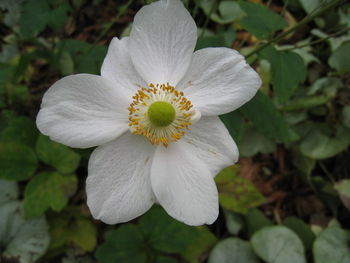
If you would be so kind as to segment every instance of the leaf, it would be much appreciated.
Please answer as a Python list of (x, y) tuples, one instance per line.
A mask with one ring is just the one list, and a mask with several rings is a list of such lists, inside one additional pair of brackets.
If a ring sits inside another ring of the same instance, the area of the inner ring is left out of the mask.
[(328, 64), (333, 68), (337, 70), (340, 74), (345, 74), (345, 73), (350, 71), (350, 55), (349, 57), (350, 51), (350, 41), (348, 41), (344, 43), (334, 51), (328, 60)]
[(265, 137), (261, 134), (251, 127), (247, 127), (244, 131), (243, 136), (238, 146), (240, 153), (241, 157), (250, 157), (256, 155), (257, 153), (261, 153), (265, 154), (274, 152), (276, 149), (276, 144), (272, 140)]
[(349, 211), (350, 209), (350, 179), (343, 179), (335, 184), (334, 188), (336, 189), (344, 205), (345, 206), (346, 206)]
[(0, 181), (0, 206), (4, 204), (13, 200), (17, 200), (18, 196), (18, 188), (17, 183), (11, 181), (1, 180)]
[(350, 237), (349, 233), (344, 230), (338, 227), (329, 227), (322, 231), (314, 243), (313, 247), (313, 251), (315, 263), (350, 263), (350, 249), (349, 247)]
[(145, 247), (144, 237), (137, 226), (132, 224), (127, 224), (121, 226), (117, 229), (110, 232), (105, 243), (98, 247), (95, 255), (99, 263), (114, 263), (120, 262), (141, 263), (146, 262), (147, 258), (147, 254), (145, 250), (150, 248)]
[(249, 208), (255, 207), (263, 203), (264, 203), (265, 199), (261, 194), (250, 181), (237, 175), (238, 171), (237, 166), (231, 166), (224, 169), (215, 177), (215, 181), (217, 185), (219, 193), (219, 197), (220, 205), (226, 209), (234, 212), (243, 213), (243, 214), (248, 212)]
[(48, 208), (52, 208), (55, 211), (60, 211), (66, 206), (68, 202), (68, 198), (76, 191), (77, 183), (77, 179), (75, 175), (62, 175), (56, 172), (42, 172), (34, 177), (27, 185), (25, 190), (24, 197), (24, 205), (25, 215), (28, 217), (41, 216)]
[(315, 235), (314, 234), (311, 230), (310, 226), (300, 219), (296, 217), (288, 217), (283, 221), (283, 225), (284, 225), (294, 231), (299, 237), (302, 241), (306, 250), (312, 249), (312, 245), (315, 239)]
[(82, 216), (80, 211), (75, 207), (68, 207), (59, 214), (55, 214), (49, 218), (51, 241), (49, 249), (52, 250), (59, 249), (67, 245), (73, 244), (78, 247), (84, 251), (90, 252), (94, 250), (96, 246), (97, 240), (97, 232), (94, 224), (90, 220), (83, 216)]
[(332, 157), (336, 155), (347, 148), (350, 144), (350, 133), (348, 129), (343, 127), (338, 127), (336, 135), (332, 137), (328, 135), (316, 126), (315, 125), (307, 135), (300, 144), (300, 149), (301, 153), (308, 157), (315, 159), (324, 159)]
[(49, 243), (48, 227), (45, 218), (43, 217), (34, 218), (30, 220), (25, 220), (23, 214), (23, 210), (20, 202), (16, 201), (11, 201), (0, 206), (0, 242), (3, 246), (3, 252), (0, 258), (6, 262), (17, 258), (19, 263), (33, 263), (44, 254)]
[(299, 0), (299, 1), (306, 12), (309, 14), (313, 12), (317, 9), (324, 5), (326, 3), (332, 1), (330, 0)]
[(280, 16), (266, 7), (262, 5), (246, 1), (239, 1), (239, 5), (243, 11), (247, 14), (244, 18), (240, 20), (240, 25), (245, 29), (251, 34), (255, 35), (258, 39), (266, 39), (276, 31), (284, 28), (288, 25), (286, 21)]
[(263, 228), (254, 234), (251, 239), (251, 243), (255, 252), (264, 260), (268, 263), (306, 263), (305, 256), (304, 248), (302, 243), (298, 236), (292, 231), (286, 227), (282, 226), (269, 226)]
[(241, 262), (248, 263), (259, 263), (259, 260), (250, 246), (249, 243), (238, 238), (228, 238), (219, 242), (213, 249), (210, 254), (209, 258), (208, 263), (243, 263)]
[(36, 143), (36, 151), (39, 159), (45, 163), (52, 166), (61, 172), (67, 174), (71, 173), (75, 171), (79, 165), (80, 161), (80, 155), (75, 152), (71, 149), (61, 144), (51, 141), (47, 136), (40, 135)]
[(348, 128), (350, 128), (350, 106), (348, 105), (349, 106), (345, 106), (342, 111), (342, 122), (344, 125), (345, 126)]
[(36, 139), (38, 135), (38, 132), (33, 121), (30, 119), (26, 117), (21, 116), (13, 119), (10, 119), (6, 127), (2, 132), (1, 135), (1, 139), (2, 141), (11, 142), (16, 142), (20, 144), (24, 144), (32, 147), (35, 145)]
[(28, 0), (23, 3), (22, 9), (22, 14), (20, 20), (20, 34), (24, 39), (34, 37), (41, 31), (45, 28), (50, 18), (50, 9), (49, 4), (47, 0)]
[(287, 51), (278, 51), (274, 48), (272, 46), (268, 46), (259, 53), (261, 57), (269, 61), (271, 65), (272, 77), (272, 82), (274, 91), (278, 99), (282, 103), (286, 103), (293, 94), (297, 88), (300, 82), (304, 80), (306, 76), (306, 68), (302, 59), (299, 55), (293, 52)]
[(224, 123), (230, 134), (236, 142), (239, 142), (241, 138), (243, 130), (243, 126), (244, 120), (240, 113), (238, 111), (234, 111), (220, 116), (221, 121)]
[(200, 6), (203, 10), (204, 12), (208, 17), (210, 14), (210, 19), (219, 24), (227, 24), (237, 20), (245, 16), (245, 14), (242, 10), (237, 2), (231, 1), (221, 1), (218, 6), (218, 12), (211, 12), (213, 1), (207, 0), (204, 0), (200, 1)]
[(13, 180), (18, 181), (27, 179), (33, 175), (37, 168), (38, 164), (37, 158), (33, 150), (27, 146), (22, 144), (12, 143), (6, 143), (0, 142), (0, 179)]
[(299, 138), (297, 134), (290, 128), (269, 98), (261, 92), (257, 92), (256, 96), (242, 107), (241, 107), (240, 111), (245, 117), (251, 121), (255, 128), (267, 137), (276, 141), (277, 142), (283, 142), (285, 143), (294, 141)]
[(225, 210), (224, 209), (224, 213), (226, 221), (226, 227), (229, 233), (233, 235), (236, 235), (242, 230), (243, 226), (243, 219), (241, 215), (237, 213), (232, 212)]
[(246, 215), (244, 215), (247, 227), (247, 231), (249, 236), (251, 237), (254, 233), (263, 228), (267, 226), (271, 226), (273, 225), (272, 221), (265, 216), (261, 211), (255, 208), (251, 208)]
[(98, 261), (102, 263), (127, 262), (135, 263), (150, 262), (173, 262), (172, 258), (159, 257), (164, 254), (175, 253), (180, 254), (190, 262), (198, 262), (200, 257), (216, 240), (214, 236), (205, 228), (197, 228), (188, 226), (173, 219), (165, 213), (163, 209), (159, 207), (154, 207), (141, 218), (138, 225), (130, 224), (122, 225), (117, 229), (110, 232), (106, 240), (102, 245), (98, 247), (95, 255)]

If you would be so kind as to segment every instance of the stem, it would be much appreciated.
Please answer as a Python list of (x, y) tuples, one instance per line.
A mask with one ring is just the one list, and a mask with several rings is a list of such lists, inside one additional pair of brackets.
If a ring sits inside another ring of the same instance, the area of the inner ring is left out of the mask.
[(292, 27), (288, 30), (278, 35), (274, 38), (258, 47), (254, 50), (245, 56), (247, 58), (257, 53), (271, 44), (279, 41), (291, 33), (295, 31), (301, 27), (305, 25), (314, 19), (327, 11), (332, 8), (338, 5), (342, 0), (334, 0), (334, 1), (315, 12), (305, 17), (298, 23)]
[(200, 38), (204, 37), (205, 32), (205, 28), (206, 29), (209, 22), (210, 17), (216, 8), (217, 4), (217, 0), (214, 0), (210, 10), (207, 16), (204, 24), (202, 28), (202, 32), (201, 33)]
[(293, 47), (285, 49), (282, 50), (284, 51), (290, 51), (296, 49), (302, 48), (308, 46), (314, 45), (320, 43), (329, 39), (333, 37), (337, 36), (350, 30), (350, 27), (348, 27), (335, 33), (331, 34), (324, 38), (319, 39), (302, 45), (296, 45)]

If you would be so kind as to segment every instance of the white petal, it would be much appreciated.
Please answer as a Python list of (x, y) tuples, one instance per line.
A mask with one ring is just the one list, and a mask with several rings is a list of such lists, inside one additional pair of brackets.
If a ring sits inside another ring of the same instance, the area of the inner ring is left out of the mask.
[(96, 75), (84, 74), (79, 74), (63, 78), (56, 82), (44, 95), (40, 111), (37, 117), (37, 126), (42, 133), (49, 136), (53, 140), (72, 147), (81, 148), (85, 148), (99, 145), (114, 139), (123, 133), (128, 129), (128, 112), (127, 110), (129, 102), (125, 95), (118, 90), (117, 86), (108, 80)]
[(238, 108), (248, 101), (254, 96), (261, 85), (261, 81), (259, 76), (246, 62), (243, 56), (233, 49), (223, 48), (206, 48), (194, 52), (192, 63), (186, 75), (177, 88), (184, 91), (185, 95), (201, 113), (204, 116), (211, 116), (223, 114), (234, 110)]
[(196, 157), (195, 153), (188, 151), (181, 139), (179, 142), (170, 144), (168, 148), (161, 146), (158, 147), (155, 154), (151, 170), (151, 177), (152, 187), (159, 203), (163, 206), (167, 213), (176, 219), (190, 225), (197, 225), (210, 224), (214, 222), (218, 215), (218, 192), (213, 178), (204, 162)]
[(238, 149), (227, 129), (218, 117), (204, 117), (199, 121), (191, 126), (190, 127), (190, 131), (181, 139), (187, 151), (192, 153), (206, 165), (210, 171), (212, 176), (214, 177), (225, 167), (232, 165), (238, 161), (239, 154)]
[(161, 0), (144, 7), (136, 14), (130, 36), (130, 50), (131, 58), (137, 70), (147, 83), (160, 84), (165, 84), (168, 82), (173, 85), (177, 84), (179, 80), (183, 77), (188, 68), (191, 61), (197, 37), (197, 30), (195, 22), (180, 0)]
[(129, 52), (129, 39), (130, 38), (126, 37), (120, 40), (116, 37), (114, 37), (111, 42), (109, 46), (107, 54), (103, 62), (101, 70), (101, 75), (106, 78), (107, 78), (116, 83), (120, 83), (120, 88), (123, 88), (130, 98), (135, 94), (140, 86), (146, 87), (146, 84), (134, 67)]
[(89, 163), (88, 172), (89, 174), (86, 183), (87, 199), (87, 203), (94, 218), (99, 219), (108, 224), (114, 224), (128, 221), (141, 215), (149, 209), (154, 202), (154, 196), (151, 189), (150, 176), (150, 171), (155, 149), (144, 137), (137, 135), (133, 135), (128, 132), (116, 140), (99, 147), (92, 153)]

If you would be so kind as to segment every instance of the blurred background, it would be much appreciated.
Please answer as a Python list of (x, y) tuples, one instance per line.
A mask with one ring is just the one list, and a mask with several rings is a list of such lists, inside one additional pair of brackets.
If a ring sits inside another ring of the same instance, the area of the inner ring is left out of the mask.
[(199, 263), (254, 263), (258, 262), (277, 263), (340, 263), (350, 262), (350, 63), (350, 2), (338, 0), (257, 0), (245, 1), (223, 0), (183, 0), (198, 26), (198, 40), (196, 49), (219, 46), (234, 48), (246, 56), (248, 63), (260, 74), (264, 84), (254, 98), (237, 111), (220, 116), (238, 145), (240, 152), (239, 163), (220, 172), (216, 179), (220, 195), (220, 216), (212, 226), (190, 227), (171, 219), (162, 208), (156, 206), (140, 218), (128, 223), (111, 226), (93, 220), (86, 205), (85, 184), (89, 156), (93, 149), (72, 149), (54, 142), (39, 133), (35, 125), (35, 120), (44, 92), (57, 80), (64, 76), (79, 73), (98, 74), (109, 43), (114, 36), (121, 37), (128, 36), (135, 13), (144, 5), (153, 1), (139, 0), (0, 0), (0, 259), (1, 263), (57, 262), (68, 263), (130, 263), (174, 263), (178, 262)]

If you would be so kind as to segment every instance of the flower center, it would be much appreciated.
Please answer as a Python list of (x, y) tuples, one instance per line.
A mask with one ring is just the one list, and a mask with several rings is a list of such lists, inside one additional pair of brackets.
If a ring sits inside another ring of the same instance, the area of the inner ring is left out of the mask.
[(130, 104), (129, 111), (129, 126), (132, 133), (145, 136), (150, 142), (152, 144), (159, 144), (161, 143), (166, 147), (172, 142), (178, 141), (186, 132), (191, 124), (199, 120), (201, 115), (199, 111), (194, 109), (192, 103), (184, 97), (184, 93), (178, 91), (172, 86), (168, 84), (159, 84), (155, 85), (151, 84), (147, 88), (141, 87), (133, 97), (134, 101)]
[(175, 119), (176, 116), (176, 112), (174, 108), (170, 103), (162, 101), (156, 101), (151, 104), (148, 110), (148, 116), (151, 122), (156, 126), (163, 127), (167, 126), (172, 123)]

